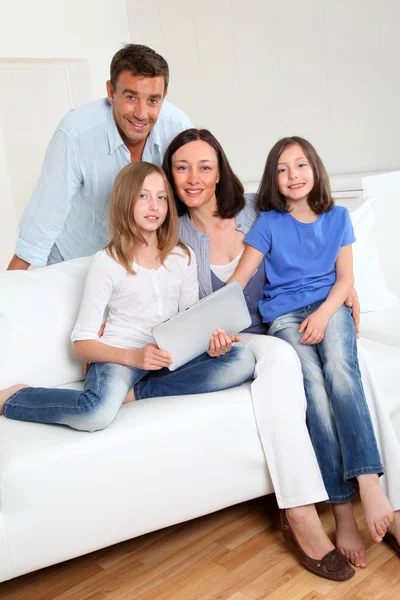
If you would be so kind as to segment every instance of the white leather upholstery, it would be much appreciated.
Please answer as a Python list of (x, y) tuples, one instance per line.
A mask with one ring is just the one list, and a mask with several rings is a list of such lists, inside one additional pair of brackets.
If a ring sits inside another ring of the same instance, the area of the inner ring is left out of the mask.
[(0, 272), (0, 389), (13, 384), (17, 381), (28, 383), (35, 386), (54, 386), (79, 380), (82, 376), (82, 364), (74, 357), (70, 340), (72, 329), (75, 324), (80, 303), (85, 279), (92, 258), (83, 258), (48, 267), (26, 271)]

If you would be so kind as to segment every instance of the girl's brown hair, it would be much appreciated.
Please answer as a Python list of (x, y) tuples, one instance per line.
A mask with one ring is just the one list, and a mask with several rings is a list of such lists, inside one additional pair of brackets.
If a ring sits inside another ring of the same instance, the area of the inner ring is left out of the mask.
[(288, 208), (285, 197), (279, 192), (277, 180), (278, 166), (279, 158), (283, 151), (294, 144), (298, 144), (303, 151), (312, 168), (314, 176), (314, 186), (308, 196), (308, 203), (311, 209), (317, 214), (330, 211), (334, 205), (334, 201), (332, 197), (329, 180), (326, 170), (320, 158), (312, 144), (303, 138), (296, 136), (281, 138), (272, 148), (269, 153), (266, 162), (264, 171), (257, 194), (257, 203), (258, 209), (262, 211), (275, 210), (279, 212), (287, 212)]
[(183, 146), (191, 142), (200, 140), (205, 142), (215, 150), (218, 159), (219, 175), (219, 182), (216, 186), (217, 216), (224, 218), (231, 218), (235, 216), (244, 208), (245, 203), (243, 186), (231, 167), (222, 146), (209, 130), (190, 128), (177, 135), (171, 142), (166, 151), (163, 163), (163, 167), (174, 193), (179, 215), (182, 215), (188, 212), (187, 206), (181, 201), (177, 195), (173, 177), (172, 166), (172, 158), (176, 151)]
[(160, 259), (162, 264), (177, 244), (187, 252), (190, 260), (190, 253), (186, 246), (179, 241), (179, 229), (177, 212), (172, 191), (165, 174), (159, 166), (143, 161), (131, 162), (119, 172), (114, 182), (110, 203), (109, 218), (111, 241), (106, 247), (107, 253), (126, 269), (129, 274), (136, 274), (131, 265), (135, 255), (135, 250), (138, 244), (147, 244), (134, 219), (133, 210), (134, 205), (142, 189), (145, 178), (154, 173), (158, 173), (163, 179), (168, 200), (168, 210), (165, 220), (157, 230), (158, 246), (160, 253)]

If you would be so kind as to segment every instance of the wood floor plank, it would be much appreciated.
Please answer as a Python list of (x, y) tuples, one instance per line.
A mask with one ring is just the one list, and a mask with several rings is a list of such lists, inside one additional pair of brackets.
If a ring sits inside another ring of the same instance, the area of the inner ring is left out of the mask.
[(266, 529), (265, 529), (244, 542), (241, 545), (234, 548), (220, 559), (219, 564), (229, 571), (233, 571), (260, 553), (273, 544), (281, 541), (281, 534), (276, 526), (272, 526)]
[(331, 600), (330, 598), (317, 592), (314, 590), (313, 590), (301, 598), (301, 600)]
[[(106, 592), (113, 592), (112, 597), (118, 600), (123, 597), (123, 591), (135, 590), (135, 599), (140, 600), (154, 600), (154, 598), (161, 599), (168, 595), (170, 589), (170, 585), (174, 585), (178, 588), (184, 584), (185, 579), (193, 575), (193, 572), (201, 571), (201, 569), (210, 565), (214, 566), (213, 562), (228, 550), (216, 544), (211, 545), (198, 551), (194, 549), (188, 554), (187, 552), (184, 557), (178, 554), (154, 566), (139, 577), (132, 577), (110, 583), (106, 588)], [(218, 570), (222, 568), (215, 565)]]
[[(239, 566), (233, 571), (228, 573), (224, 580), (220, 581), (214, 592), (216, 598), (220, 599), (228, 597), (237, 591), (247, 594), (244, 589), (269, 569), (273, 569), (275, 565), (285, 558), (286, 554), (282, 549), (281, 544), (274, 544), (267, 547), (262, 551)], [(201, 596), (195, 600), (211, 600), (215, 596)]]

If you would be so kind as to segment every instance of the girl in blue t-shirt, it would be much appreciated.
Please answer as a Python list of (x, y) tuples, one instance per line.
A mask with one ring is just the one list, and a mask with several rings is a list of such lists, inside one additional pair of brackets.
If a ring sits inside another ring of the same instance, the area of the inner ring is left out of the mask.
[[(334, 514), (340, 522), (348, 524), (353, 544), (344, 544), (342, 550), (351, 561), (364, 552), (359, 532), (353, 515), (351, 501), (356, 496), (352, 484), (358, 482), (365, 515), (372, 538), (379, 543), (393, 521), (393, 509), (378, 484), (383, 469), (362, 385), (357, 353), (356, 332), (350, 309), (343, 304), (353, 286), (352, 244), (355, 240), (348, 209), (334, 205), (325, 167), (312, 145), (298, 136), (279, 140), (269, 153), (258, 193), (259, 217), (245, 239), (247, 245), (241, 260), (231, 280), (238, 280), (243, 289), (264, 258), (267, 280), (259, 309), (264, 322), (269, 326), (269, 334), (287, 341), (295, 348), (301, 361), (307, 400), (307, 423)], [(281, 514), (281, 524), (287, 528), (286, 516)]]

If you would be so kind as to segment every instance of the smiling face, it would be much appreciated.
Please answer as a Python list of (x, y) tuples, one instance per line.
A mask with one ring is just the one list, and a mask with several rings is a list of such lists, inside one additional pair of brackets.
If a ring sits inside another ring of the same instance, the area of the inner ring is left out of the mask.
[(136, 225), (146, 240), (147, 238), (155, 233), (165, 220), (168, 212), (168, 198), (163, 177), (158, 173), (152, 173), (145, 178), (141, 189), (137, 197), (133, 206), (133, 215)]
[(284, 150), (279, 157), (277, 168), (277, 183), (279, 191), (285, 198), (289, 206), (294, 202), (306, 200), (314, 185), (314, 176), (312, 167), (303, 150), (299, 144), (293, 144)]
[(124, 143), (129, 147), (146, 142), (147, 137), (157, 121), (166, 93), (164, 89), (164, 76), (148, 77), (133, 74), (129, 71), (123, 70), (118, 77), (114, 88), (108, 80), (107, 89), (108, 99), (112, 105), (113, 117)]
[(197, 140), (188, 143), (180, 147), (173, 155), (171, 160), (172, 172), (176, 193), (179, 199), (189, 208), (198, 208), (211, 203), (213, 210), (216, 208), (216, 186), (219, 181), (219, 175), (218, 158), (216, 152), (208, 143), (201, 140)]

